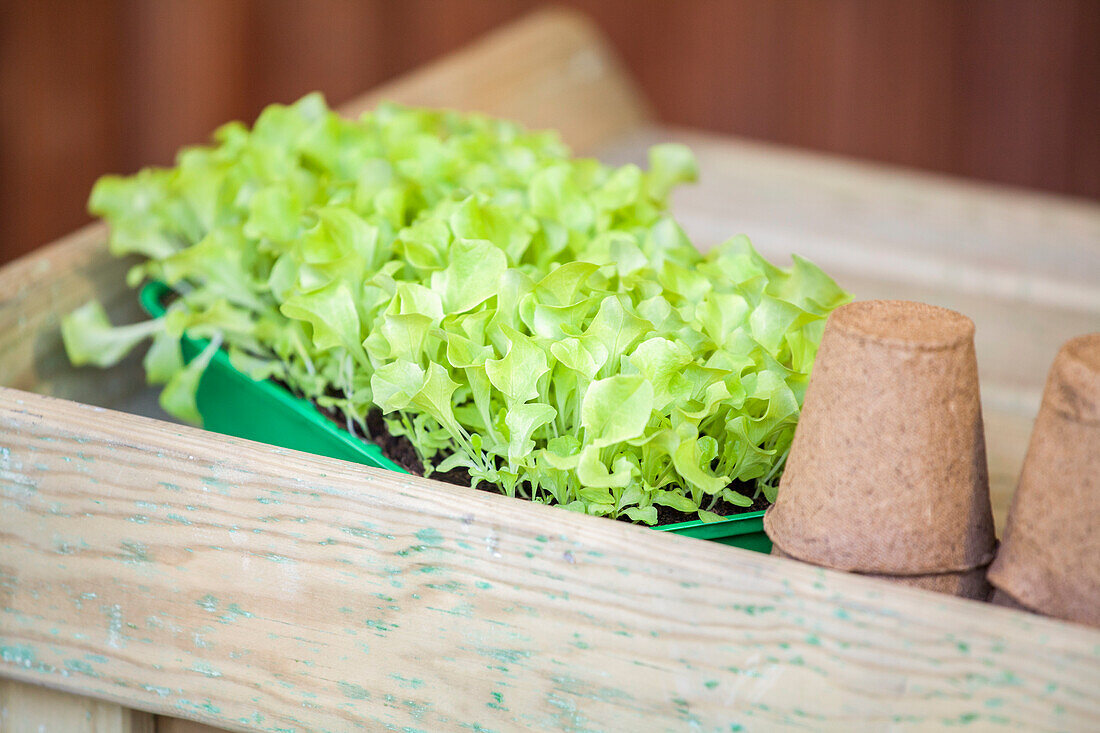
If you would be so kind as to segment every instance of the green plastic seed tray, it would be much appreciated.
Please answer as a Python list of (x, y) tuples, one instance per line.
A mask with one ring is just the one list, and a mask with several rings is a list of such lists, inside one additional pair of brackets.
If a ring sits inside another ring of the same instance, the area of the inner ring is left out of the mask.
[[(281, 386), (269, 380), (256, 381), (235, 369), (224, 351), (218, 351), (203, 374), (197, 394), (197, 402), (205, 430), (405, 473), (404, 469), (385, 457), (378, 446), (353, 437), (319, 412), (310, 402), (296, 397)], [(715, 522), (693, 521), (656, 527), (657, 531), (666, 531), (765, 553), (771, 552), (771, 543), (763, 530), (762, 510)], [(140, 290), (140, 304), (151, 316), (160, 317), (165, 311), (164, 301), (171, 291), (164, 284), (153, 281)], [(182, 343), (183, 357), (189, 361), (198, 355), (207, 344), (184, 336)]]

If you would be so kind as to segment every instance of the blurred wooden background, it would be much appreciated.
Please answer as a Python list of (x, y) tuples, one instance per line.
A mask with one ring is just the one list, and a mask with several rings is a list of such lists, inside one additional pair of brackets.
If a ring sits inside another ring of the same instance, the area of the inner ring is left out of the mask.
[[(1100, 199), (1100, 3), (1095, 0), (728, 0), (572, 0), (561, 4), (581, 9), (603, 28), (664, 121), (909, 166)], [(321, 89), (333, 105), (544, 3), (533, 0), (313, 0), (0, 0), (0, 263), (83, 224), (85, 196), (97, 175), (168, 163), (179, 145), (203, 141), (215, 126), (234, 117), (251, 120), (264, 105)]]

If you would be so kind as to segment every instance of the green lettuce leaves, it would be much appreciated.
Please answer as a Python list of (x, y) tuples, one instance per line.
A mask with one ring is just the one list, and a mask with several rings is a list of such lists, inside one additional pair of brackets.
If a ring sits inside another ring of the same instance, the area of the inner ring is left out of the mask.
[[(298, 395), (341, 412), (364, 435), (369, 412), (381, 410), (392, 433), (409, 437), (429, 473), (463, 467), (474, 484), (490, 484), (509, 495), (653, 525), (660, 505), (712, 520), (719, 500), (747, 507), (759, 492), (773, 499), (826, 316), (849, 298), (825, 273), (799, 257), (788, 271), (764, 261), (745, 237), (736, 237), (702, 255), (667, 211), (670, 190), (696, 177), (695, 159), (684, 145), (660, 145), (651, 149), (648, 170), (573, 158), (555, 136), (489, 117), (385, 105), (352, 121), (333, 114), (318, 94), (291, 105), (268, 107), (250, 130), (236, 122), (217, 130), (214, 145), (181, 151), (176, 167), (99, 180), (88, 207), (110, 223), (112, 252), (147, 257), (129, 273), (133, 285), (149, 278), (169, 283), (177, 294), (162, 319), (114, 328), (98, 303), (86, 304), (63, 320), (62, 335), (73, 364), (112, 365), (144, 339), (154, 339), (145, 361), (149, 381), (165, 385), (161, 404), (184, 419), (199, 422), (194, 396), (202, 372), (219, 346), (249, 375), (277, 377)], [(185, 365), (177, 341), (185, 333), (212, 342), (200, 356)]]

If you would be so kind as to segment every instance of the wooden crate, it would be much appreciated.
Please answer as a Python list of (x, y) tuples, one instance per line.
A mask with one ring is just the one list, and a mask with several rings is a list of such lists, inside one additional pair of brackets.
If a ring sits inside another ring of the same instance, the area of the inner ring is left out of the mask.
[[(231, 730), (739, 730), (792, 726), (817, 730), (898, 729), (968, 723), (970, 727), (1083, 730), (1100, 726), (1100, 631), (636, 527), (221, 436), (108, 408), (160, 417), (135, 358), (107, 372), (69, 367), (57, 333), (59, 316), (95, 295), (119, 321), (139, 318), (135, 297), (122, 283), (127, 264), (106, 255), (103, 227), (93, 225), (0, 270), (0, 385), (0, 483), (0, 730), (191, 731), (199, 721)], [(670, 138), (689, 142), (700, 157), (702, 183), (677, 195), (673, 206), (694, 239), (704, 246), (742, 230), (770, 257), (797, 251), (814, 259), (861, 297), (909, 297), (958, 308), (975, 318), (996, 512), (1001, 521), (1019, 468), (1047, 367), (1062, 339), (1100, 327), (1100, 207), (660, 127), (649, 119), (643, 102), (593, 29), (575, 15), (541, 12), (460, 53), (348, 105), (351, 113), (384, 99), (481, 110), (560, 130), (575, 149), (616, 162), (639, 159), (648, 144)]]

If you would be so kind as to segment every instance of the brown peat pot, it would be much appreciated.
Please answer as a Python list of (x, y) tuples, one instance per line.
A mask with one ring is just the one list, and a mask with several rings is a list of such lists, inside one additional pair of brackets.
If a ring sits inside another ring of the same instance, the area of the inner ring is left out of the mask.
[(986, 599), (989, 589), (984, 576), (996, 548), (990, 500), (972, 321), (959, 313), (927, 304), (899, 301), (863, 301), (837, 309), (828, 320), (776, 502), (766, 513), (764, 525), (778, 552), (812, 564), (893, 579), (906, 584), (971, 598)]
[(989, 572), (989, 580), (996, 587), (995, 603), (1020, 606), (1058, 618), (1100, 627), (1100, 332), (1071, 339), (1061, 348), (1052, 365), (1020, 479), (1008, 517), (1003, 544)]

